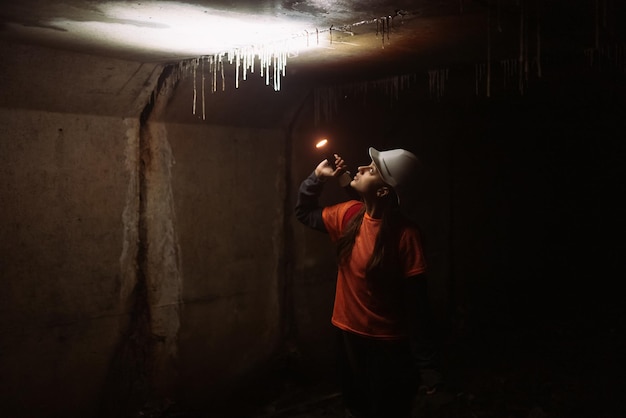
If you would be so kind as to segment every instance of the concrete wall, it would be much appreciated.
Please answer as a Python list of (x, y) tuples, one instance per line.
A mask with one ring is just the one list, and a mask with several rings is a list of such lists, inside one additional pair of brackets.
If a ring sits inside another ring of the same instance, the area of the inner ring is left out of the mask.
[(2, 405), (7, 416), (26, 416), (94, 414), (107, 375), (112, 353), (119, 339), (120, 317), (128, 313), (119, 293), (125, 279), (120, 262), (126, 237), (122, 217), (127, 201), (127, 191), (130, 178), (126, 162), (129, 145), (126, 122), (120, 118), (22, 110), (0, 109), (2, 136), (0, 141), (1, 185), (0, 271), (2, 278), (0, 333), (2, 337), (0, 357)]
[(0, 274), (2, 280), (0, 334), (0, 394), (3, 415), (12, 416), (119, 416), (136, 412), (152, 400), (184, 398), (189, 404), (222, 400), (258, 369), (264, 369), (280, 346), (284, 271), (285, 169), (285, 129), (248, 127), (245, 116), (239, 126), (226, 127), (193, 118), (189, 124), (162, 120), (176, 86), (176, 76), (157, 81), (163, 67), (2, 43), (3, 56), (1, 84), (0, 130)]
[(172, 185), (178, 228), (184, 283), (183, 290), (184, 312), (181, 324), (179, 365), (185, 393), (194, 392), (205, 402), (207, 391), (225, 394), (254, 367), (261, 368), (278, 346), (282, 331), (281, 314), (281, 287), (284, 274), (284, 229), (285, 159), (283, 155), (285, 136), (280, 130), (269, 130), (170, 124), (167, 128), (174, 161), (172, 168)]

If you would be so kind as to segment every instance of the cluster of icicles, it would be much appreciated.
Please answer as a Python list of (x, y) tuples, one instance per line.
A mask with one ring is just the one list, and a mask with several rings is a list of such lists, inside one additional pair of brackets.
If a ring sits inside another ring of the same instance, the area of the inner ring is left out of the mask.
[(399, 97), (401, 92), (414, 87), (418, 80), (417, 74), (407, 74), (405, 75), (393, 76), (377, 80), (358, 82), (335, 86), (319, 87), (313, 90), (315, 124), (319, 125), (321, 121), (331, 120), (334, 114), (337, 113), (341, 102), (347, 98), (365, 103), (373, 97), (380, 95), (388, 99), (389, 104), (393, 104)]
[(192, 110), (194, 115), (201, 110), (203, 119), (206, 118), (206, 109), (205, 96), (207, 92), (214, 93), (219, 90), (224, 91), (226, 87), (224, 71), (225, 62), (235, 67), (235, 88), (239, 88), (240, 81), (246, 81), (249, 75), (255, 73), (255, 64), (266, 85), (272, 86), (275, 91), (281, 91), (281, 80), (286, 74), (287, 58), (299, 55), (298, 45), (309, 47), (314, 43), (320, 46), (320, 35), (327, 33), (326, 38), (329, 43), (333, 44), (333, 32), (340, 32), (352, 34), (352, 28), (363, 25), (376, 24), (376, 36), (381, 36), (383, 47), (385, 43), (385, 37), (389, 40), (391, 30), (394, 26), (394, 20), (398, 18), (402, 19), (408, 12), (398, 10), (395, 14), (358, 22), (347, 25), (309, 32), (305, 31), (288, 39), (267, 44), (238, 48), (216, 54), (201, 56), (180, 64), (192, 73), (193, 81), (193, 101)]
[(280, 47), (270, 46), (252, 47), (237, 49), (227, 53), (204, 56), (191, 60), (190, 64), (193, 81), (193, 100), (192, 109), (193, 115), (197, 114), (200, 100), (203, 121), (206, 117), (206, 109), (205, 96), (207, 92), (214, 93), (219, 90), (224, 91), (226, 87), (224, 72), (225, 63), (235, 66), (235, 87), (239, 88), (240, 80), (247, 81), (248, 75), (255, 73), (255, 61), (259, 61), (258, 66), (260, 75), (268, 86), (272, 84), (275, 91), (279, 91), (281, 86), (281, 78), (284, 77), (289, 50), (288, 46)]
[(609, 45), (604, 45), (597, 48), (589, 48), (585, 49), (585, 56), (589, 69), (595, 66), (599, 66), (602, 68), (611, 68), (621, 73), (626, 74), (626, 44), (613, 44)]
[[(385, 16), (338, 27), (297, 34), (287, 40), (265, 45), (238, 48), (227, 52), (204, 56), (181, 63), (193, 76), (193, 115), (197, 114), (201, 105), (202, 119), (206, 118), (205, 93), (226, 90), (224, 71), (225, 62), (235, 67), (235, 88), (258, 68), (261, 77), (265, 79), (265, 84), (273, 87), (275, 91), (280, 91), (282, 78), (286, 73), (287, 58), (299, 55), (298, 46), (320, 45), (320, 34), (327, 33), (322, 42), (333, 43), (333, 32), (341, 32), (353, 35), (353, 27), (369, 24), (376, 24), (376, 36), (381, 36), (383, 49), (398, 18), (402, 19), (411, 12), (397, 11), (395, 15)], [(500, 77), (505, 89), (515, 87), (522, 96), (528, 86), (532, 66), (538, 78), (542, 77), (542, 52), (540, 19), (534, 19), (535, 26), (532, 31), (528, 24), (531, 20), (528, 0), (511, 0), (519, 10), (519, 47), (518, 56), (499, 60), (499, 71), (493, 63), (492, 49), (494, 25), (497, 32), (502, 32), (501, 15), (502, 0), (496, 0), (496, 17), (488, 8), (486, 61), (475, 65), (475, 95), (490, 98), (494, 76)], [(329, 118), (336, 112), (339, 101), (348, 96), (366, 98), (368, 91), (378, 90), (392, 101), (397, 100), (399, 92), (414, 84), (420, 77), (413, 74), (390, 77), (382, 80), (355, 83), (348, 85), (315, 89), (315, 105), (316, 121)], [(602, 47), (599, 42), (600, 26), (596, 17), (596, 46), (584, 51), (590, 67), (596, 64), (610, 65), (626, 73), (626, 47), (622, 44)], [(449, 75), (449, 68), (428, 69), (429, 98), (439, 102), (445, 94)], [(608, 9), (608, 0), (596, 0), (597, 6), (604, 9), (605, 16)], [(463, 0), (460, 4), (463, 13)]]

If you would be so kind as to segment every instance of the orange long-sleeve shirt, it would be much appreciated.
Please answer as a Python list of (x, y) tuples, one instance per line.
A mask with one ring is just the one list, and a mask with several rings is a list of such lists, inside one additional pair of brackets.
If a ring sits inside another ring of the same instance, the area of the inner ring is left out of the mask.
[[(381, 339), (397, 339), (407, 336), (406, 321), (404, 315), (404, 284), (402, 280), (424, 273), (426, 267), (418, 230), (407, 223), (400, 229), (398, 247), (398, 260), (401, 277), (386, 277), (378, 279), (386, 282), (373, 284), (366, 279), (366, 267), (373, 253), (375, 240), (381, 226), (381, 220), (372, 218), (366, 213), (354, 245), (351, 256), (347, 262), (340, 262), (338, 272), (332, 322), (338, 328), (365, 336)], [(336, 241), (341, 236), (345, 215), (349, 208), (361, 202), (349, 201), (337, 205), (325, 207), (322, 212), (323, 221), (332, 240)]]

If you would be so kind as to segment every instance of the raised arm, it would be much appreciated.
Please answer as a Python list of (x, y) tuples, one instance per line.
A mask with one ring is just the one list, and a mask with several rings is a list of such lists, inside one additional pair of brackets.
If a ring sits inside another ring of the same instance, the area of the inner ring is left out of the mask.
[(319, 204), (319, 197), (322, 192), (324, 184), (327, 179), (339, 176), (346, 172), (346, 166), (344, 161), (339, 155), (335, 154), (335, 169), (325, 160), (319, 163), (313, 172), (301, 183), (298, 194), (295, 210), (296, 218), (305, 225), (322, 232), (327, 232), (322, 217), (322, 208)]
[(298, 193), (295, 209), (296, 218), (303, 224), (319, 231), (326, 232), (322, 216), (322, 207), (319, 206), (319, 197), (323, 189), (324, 183), (313, 171), (301, 184)]

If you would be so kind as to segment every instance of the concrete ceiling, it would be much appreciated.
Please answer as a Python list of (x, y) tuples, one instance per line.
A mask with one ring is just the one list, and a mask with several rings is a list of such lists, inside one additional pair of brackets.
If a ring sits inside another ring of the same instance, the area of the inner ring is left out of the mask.
[[(373, 48), (379, 50), (384, 47), (380, 34), (384, 31), (388, 34), (387, 47), (400, 43), (407, 45), (406, 40), (389, 36), (412, 31), (416, 19), (423, 23), (427, 18), (447, 16), (470, 15), (486, 11), (485, 6), (469, 0), (386, 0), (382, 1), (326, 0), (245, 0), (241, 1), (211, 0), (161, 1), (139, 0), (132, 1), (33, 0), (4, 1), (0, 10), (0, 23), (3, 37), (57, 47), (144, 61), (169, 61), (221, 52), (258, 43), (298, 37), (307, 40), (310, 45), (319, 46), (323, 56), (352, 56)], [(387, 23), (391, 26), (391, 34), (387, 30)], [(352, 42), (345, 41), (346, 34)]]
[[(626, 2), (615, 0), (204, 0), (168, 1), (0, 0), (0, 90), (0, 106), (37, 108), (67, 112), (89, 111), (100, 114), (133, 114), (143, 101), (159, 68), (217, 54), (235, 55), (233, 51), (249, 51), (252, 46), (264, 45), (283, 49), (287, 60), (284, 86), (300, 87), (367, 80), (405, 74), (423, 74), (432, 69), (463, 67), (470, 85), (474, 83), (475, 65), (486, 62), (488, 50), (492, 61), (516, 60), (520, 52), (521, 24), (525, 24), (525, 43), (530, 46), (531, 60), (541, 35), (541, 53), (546, 57), (571, 52), (583, 57), (585, 48), (597, 46), (597, 29), (601, 27), (601, 43), (624, 41)], [(291, 109), (296, 101), (285, 94), (271, 99), (285, 104), (272, 106), (273, 115)], [(221, 99), (219, 115), (234, 109), (243, 114), (241, 100), (224, 110), (225, 99)], [(235, 77), (234, 64), (228, 64), (226, 77), (231, 86)], [(191, 97), (192, 86), (183, 86), (184, 101)], [(249, 96), (259, 99), (259, 93), (251, 86)], [(255, 108), (257, 102), (250, 100), (249, 107)], [(36, 49), (32, 52), (17, 45)]]
[[(291, 40), (289, 63), (302, 71), (310, 70), (316, 72), (327, 68), (333, 71), (345, 71), (360, 65), (379, 68), (421, 62), (426, 66), (444, 65), (449, 62), (477, 62), (485, 59), (488, 23), (498, 34), (500, 48), (493, 48), (493, 53), (515, 55), (518, 44), (520, 8), (523, 4), (530, 19), (540, 16), (551, 21), (543, 27), (544, 32), (559, 25), (558, 33), (593, 12), (594, 0), (576, 2), (556, 0), (391, 0), (372, 1), (352, 0), (275, 0), (95, 1), (71, 0), (2, 0), (0, 11), (0, 39), (34, 44), (141, 62), (173, 62), (200, 56), (223, 53), (258, 43)], [(590, 16), (583, 27), (578, 27), (574, 33), (591, 42), (593, 21)], [(559, 38), (572, 42), (570, 35)], [(612, 0), (596, 0), (605, 3)]]

